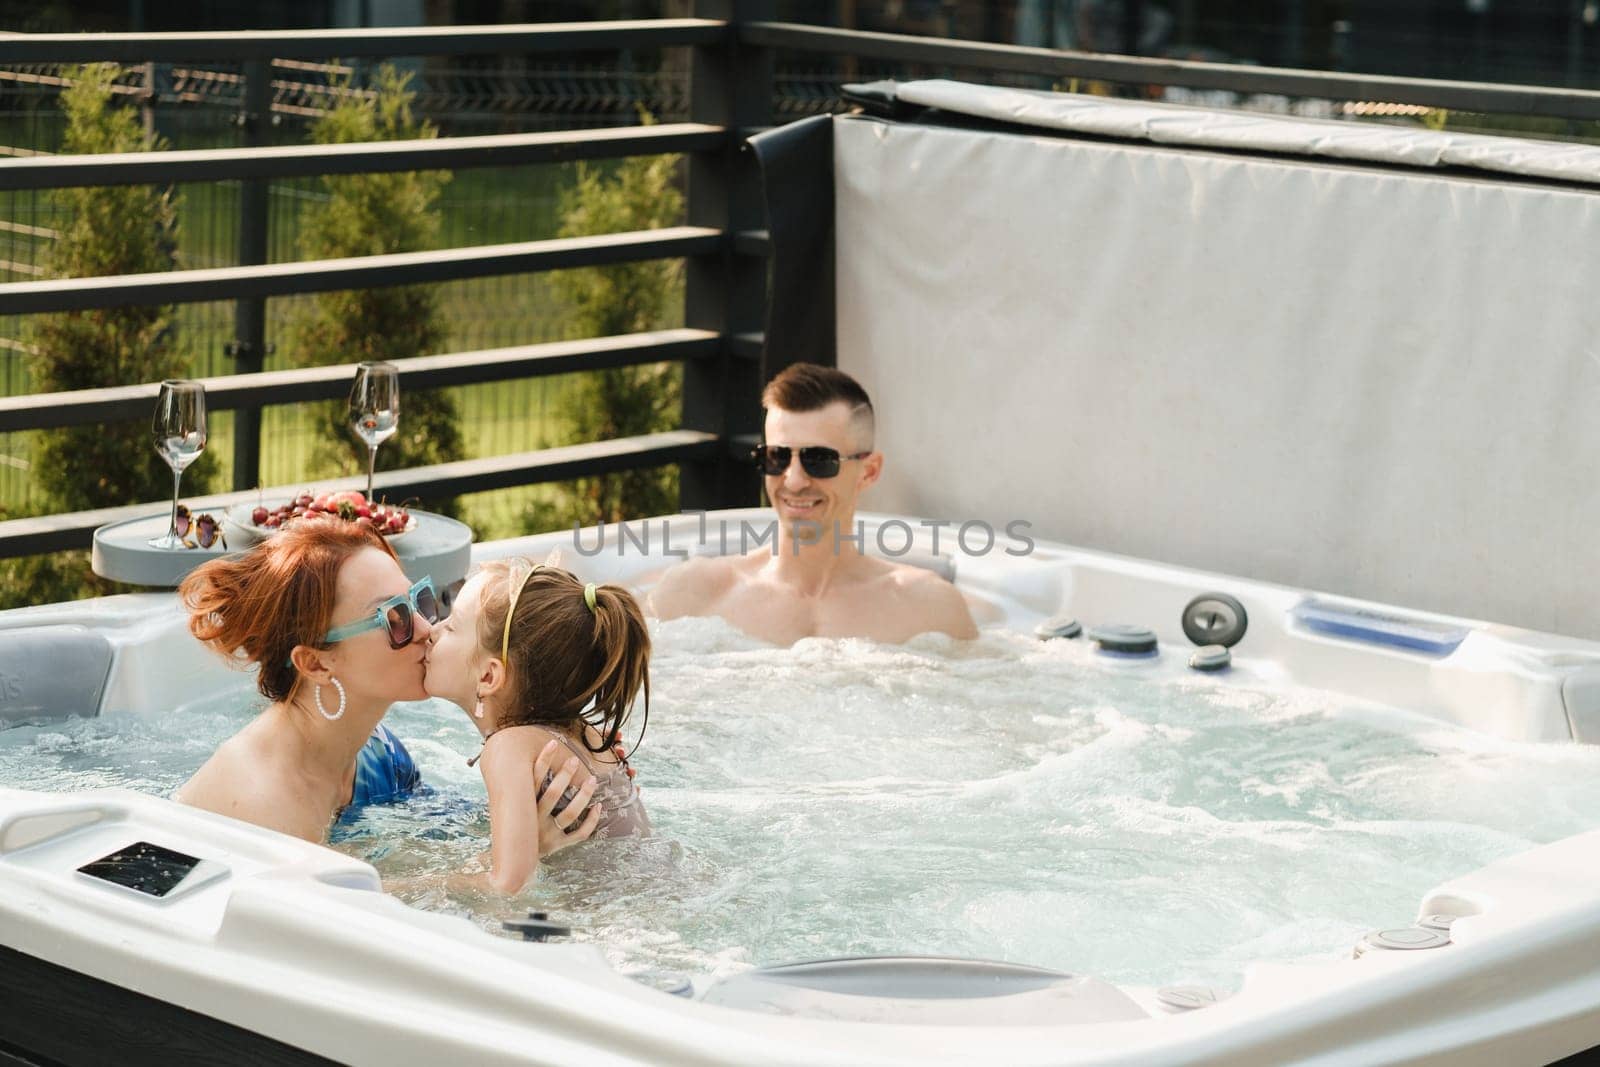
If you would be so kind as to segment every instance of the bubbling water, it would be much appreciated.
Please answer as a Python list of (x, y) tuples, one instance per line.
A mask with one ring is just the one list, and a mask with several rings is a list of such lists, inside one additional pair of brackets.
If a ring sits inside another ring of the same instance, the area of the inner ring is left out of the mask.
[[(578, 846), (546, 861), (535, 886), (509, 903), (460, 888), (451, 873), (480, 866), (489, 835), (482, 780), (463, 760), (478, 749), (478, 733), (462, 711), (438, 701), (398, 706), (387, 720), (421, 765), (432, 792), (402, 805), (370, 808), (335, 833), (335, 846), (376, 864), (391, 892), (415, 906), (467, 914), (491, 930), (520, 907), (549, 910), (601, 946), (618, 969), (722, 974), (754, 965), (849, 954), (922, 953), (1004, 959), (1135, 983), (1197, 982), (1232, 988), (1249, 960), (1341, 956), (1365, 930), (1409, 921), (1428, 888), (1505, 855), (1600, 825), (1600, 748), (1502, 742), (1399, 711), (1281, 684), (1266, 667), (1199, 676), (1170, 654), (1148, 661), (1101, 658), (1080, 641), (1046, 642), (994, 631), (969, 644), (929, 635), (902, 646), (816, 639), (781, 650), (742, 637), (717, 620), (687, 619), (658, 626), (649, 730), (635, 760), (655, 835)], [(57, 791), (119, 784), (161, 793), (176, 787), (244, 718), (242, 710), (189, 707), (159, 721), (124, 715), (0, 734), (0, 782)]]

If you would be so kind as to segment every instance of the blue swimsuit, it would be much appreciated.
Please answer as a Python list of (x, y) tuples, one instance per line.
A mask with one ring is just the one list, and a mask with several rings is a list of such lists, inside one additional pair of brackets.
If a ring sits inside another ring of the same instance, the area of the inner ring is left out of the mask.
[(343, 812), (350, 813), (355, 809), (368, 804), (391, 803), (407, 798), (421, 786), (421, 774), (403, 744), (387, 727), (379, 723), (357, 756), (352, 798)]

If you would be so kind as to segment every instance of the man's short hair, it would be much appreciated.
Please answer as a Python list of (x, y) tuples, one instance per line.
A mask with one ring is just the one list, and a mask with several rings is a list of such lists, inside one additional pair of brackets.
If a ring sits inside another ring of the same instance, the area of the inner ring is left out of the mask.
[(788, 412), (805, 413), (820, 410), (836, 403), (844, 403), (850, 411), (852, 424), (862, 436), (861, 445), (870, 449), (873, 443), (875, 416), (871, 401), (866, 391), (853, 377), (838, 369), (811, 363), (801, 362), (789, 365), (768, 383), (761, 396), (764, 409), (778, 408)]

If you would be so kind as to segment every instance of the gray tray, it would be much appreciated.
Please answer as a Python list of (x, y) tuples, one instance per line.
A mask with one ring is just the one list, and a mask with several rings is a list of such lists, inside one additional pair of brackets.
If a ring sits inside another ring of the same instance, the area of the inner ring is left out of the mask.
[[(94, 532), (91, 564), (94, 573), (104, 578), (137, 585), (172, 588), (201, 563), (227, 554), (236, 554), (252, 546), (233, 542), (234, 530), (229, 530), (230, 548), (162, 550), (149, 547), (148, 541), (165, 533), (171, 518), (165, 511), (157, 515), (102, 526)], [(465, 576), (469, 563), (473, 533), (467, 525), (444, 516), (412, 510), (417, 522), (415, 529), (390, 541), (408, 577), (414, 580), (425, 575), (431, 576), (437, 589)]]

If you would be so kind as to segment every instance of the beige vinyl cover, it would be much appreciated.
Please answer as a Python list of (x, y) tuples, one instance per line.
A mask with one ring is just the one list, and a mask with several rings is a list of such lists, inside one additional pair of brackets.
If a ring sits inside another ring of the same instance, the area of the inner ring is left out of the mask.
[(1600, 151), (1584, 147), (931, 82), (900, 86), (900, 99), (1053, 130), (1000, 132), (842, 117), (835, 122), (839, 365), (860, 378), (876, 400), (886, 472), (863, 506), (953, 520), (1030, 521), (1040, 536), (1163, 561), (1559, 632), (1600, 637), (1600, 304)]

